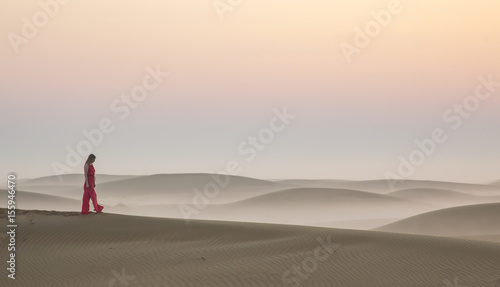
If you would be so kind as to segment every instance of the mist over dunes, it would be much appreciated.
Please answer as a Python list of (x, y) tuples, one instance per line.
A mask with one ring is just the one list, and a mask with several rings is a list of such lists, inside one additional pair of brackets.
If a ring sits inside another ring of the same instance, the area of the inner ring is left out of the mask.
[[(222, 220), (324, 226), (358, 229), (362, 226), (369, 229), (428, 212), (455, 206), (500, 202), (500, 187), (495, 184), (468, 184), (445, 182), (409, 180), (401, 183), (405, 188), (393, 191), (388, 190), (388, 182), (384, 180), (354, 181), (336, 180), (264, 180), (239, 176), (210, 174), (160, 174), (141, 176), (101, 175), (96, 175), (98, 199), (106, 206), (106, 211), (132, 215), (194, 219)], [(19, 201), (21, 206), (27, 209), (46, 209), (79, 210), (83, 187), (82, 174), (68, 174), (60, 177), (52, 176), (27, 180), (19, 184)]]
[(442, 209), (418, 215), (393, 223), (380, 227), (374, 230), (405, 233), (453, 237), (477, 237), (493, 235), (500, 235), (500, 225), (498, 220), (500, 215), (500, 200), (496, 203), (469, 205)]
[[(133, 286), (234, 286), (330, 286), (333, 282), (339, 286), (368, 286), (368, 282), (376, 282), (375, 286), (442, 286), (448, 282), (458, 282), (465, 286), (498, 286), (500, 279), (500, 227), (500, 186), (493, 184), (468, 184), (414, 180), (405, 182), (403, 189), (389, 190), (386, 180), (353, 181), (337, 180), (263, 180), (254, 178), (208, 174), (96, 175), (98, 200), (105, 208), (102, 214), (80, 215), (83, 187), (83, 174), (67, 174), (59, 179), (53, 176), (23, 180), (19, 183), (16, 195), (19, 249), (17, 259), (20, 265), (17, 283), (29, 286), (105, 286), (122, 271), (131, 276)], [(6, 242), (0, 237), (0, 255), (7, 256)], [(4, 275), (0, 280), (1, 286), (17, 286), (7, 282)], [(8, 210), (0, 208), (0, 217), (5, 219)], [(2, 197), (0, 204), (7, 205), (7, 197)]]

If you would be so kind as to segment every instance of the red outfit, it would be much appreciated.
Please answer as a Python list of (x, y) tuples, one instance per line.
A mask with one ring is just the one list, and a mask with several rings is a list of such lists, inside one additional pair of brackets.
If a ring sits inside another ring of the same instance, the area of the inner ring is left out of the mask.
[(82, 206), (82, 214), (88, 214), (89, 212), (89, 200), (91, 199), (94, 207), (94, 211), (98, 213), (102, 212), (103, 206), (99, 205), (97, 201), (97, 196), (94, 189), (95, 185), (95, 170), (92, 164), (89, 164), (89, 166), (87, 174), (87, 181), (89, 185), (88, 189), (85, 182), (84, 185), (83, 203)]

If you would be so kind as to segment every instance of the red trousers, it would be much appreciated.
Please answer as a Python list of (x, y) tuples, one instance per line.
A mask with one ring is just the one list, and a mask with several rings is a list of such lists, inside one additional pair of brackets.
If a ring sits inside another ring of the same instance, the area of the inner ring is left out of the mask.
[(82, 208), (81, 214), (88, 214), (89, 212), (89, 200), (92, 200), (94, 211), (98, 213), (102, 212), (103, 206), (99, 205), (97, 201), (97, 196), (94, 188), (94, 184), (93, 182), (89, 182), (89, 186), (87, 189), (86, 184), (85, 182), (84, 185), (84, 190)]

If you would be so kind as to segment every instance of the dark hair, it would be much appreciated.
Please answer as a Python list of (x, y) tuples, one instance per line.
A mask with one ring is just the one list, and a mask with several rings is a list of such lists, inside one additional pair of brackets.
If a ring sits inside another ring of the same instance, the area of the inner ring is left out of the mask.
[(90, 154), (87, 159), (85, 164), (89, 164), (91, 160), (96, 159), (96, 156), (94, 154)]

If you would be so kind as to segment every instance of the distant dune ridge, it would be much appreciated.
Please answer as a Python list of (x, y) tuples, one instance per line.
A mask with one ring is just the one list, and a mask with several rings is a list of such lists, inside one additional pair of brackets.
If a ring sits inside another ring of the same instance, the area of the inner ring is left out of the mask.
[[(69, 211), (75, 211), (80, 210), (82, 202), (83, 201), (79, 200), (45, 194), (16, 190), (16, 208), (23, 209), (41, 209), (46, 210)], [(0, 194), (5, 195), (0, 197), (0, 206), (6, 207), (8, 199), (7, 196), (7, 190), (3, 189), (0, 189)]]
[(471, 193), (477, 195), (500, 195), (500, 190), (497, 186), (493, 186), (488, 184), (482, 184), (460, 183), (436, 181), (416, 180), (407, 180), (389, 181), (385, 179), (357, 181), (337, 180), (299, 180), (293, 179), (291, 180), (279, 180), (276, 182), (291, 184), (304, 187), (323, 187), (367, 191), (375, 193), (388, 193), (405, 189), (421, 189), (421, 188), (454, 190), (466, 193)]
[[(4, 267), (0, 281), (0, 286), (117, 286), (120, 278), (129, 286), (263, 286), (378, 286), (391, 287), (412, 286), (416, 287), (445, 286), (445, 282), (456, 282), (461, 286), (489, 287), (498, 286), (500, 278), (500, 244), (459, 239), (377, 232), (321, 228), (287, 225), (276, 225), (192, 220), (188, 225), (184, 220), (174, 219), (140, 217), (110, 214), (94, 214), (83, 216), (76, 212), (18, 211), (19, 226), (17, 238), (21, 247), (17, 252), (18, 270), (15, 285), (6, 278)], [(7, 254), (6, 241), (0, 241), (0, 253), (3, 259)], [(1, 208), (0, 218), (5, 218), (7, 209)], [(6, 225), (1, 225), (0, 232), (5, 235)]]
[[(232, 201), (262, 193), (289, 187), (289, 185), (282, 185), (269, 181), (237, 176), (231, 176), (204, 174), (162, 174), (143, 176), (127, 176), (101, 175), (97, 174), (96, 178), (98, 197), (121, 203), (131, 204), (141, 202), (157, 203), (161, 202), (176, 203), (190, 203), (194, 195), (193, 189), (203, 191), (207, 185), (209, 189), (215, 186), (220, 190), (220, 195), (213, 199), (213, 203)], [(62, 182), (58, 181), (57, 176), (46, 177), (39, 179), (34, 179), (19, 185), (19, 187), (27, 190), (77, 199), (81, 197), (84, 179), (83, 174), (70, 174), (62, 176)]]
[[(1, 272), (0, 286), (114, 286), (118, 279), (127, 278), (129, 286), (378, 286), (390, 287), (413, 286), (419, 287), (456, 285), (461, 286), (500, 286), (500, 184), (470, 184), (424, 181), (406, 181), (393, 191), (385, 180), (358, 181), (330, 180), (263, 180), (244, 177), (207, 174), (161, 174), (145, 176), (96, 175), (98, 200), (106, 207), (103, 214), (80, 215), (83, 181), (83, 174), (62, 175), (62, 182), (55, 176), (24, 180), (17, 185), (18, 257), (19, 264), (16, 285), (6, 279), (5, 269)], [(5, 235), (0, 236), (0, 253), (3, 259), (7, 254)], [(5, 218), (7, 210), (0, 207), (0, 218)], [(1, 225), (0, 234), (6, 234), (6, 225)], [(5, 195), (0, 202), (4, 206), (8, 203)], [(186, 209), (193, 212), (186, 217)]]
[(487, 204), (471, 205), (450, 208), (438, 210), (418, 215), (393, 223), (377, 228), (374, 230), (394, 232), (429, 235), (455, 237), (461, 236), (480, 239), (483, 236), (489, 237), (493, 235), (500, 235), (500, 203), (491, 203)]
[[(369, 180), (365, 181), (293, 179), (287, 180), (264, 180), (238, 176), (210, 174), (161, 174), (136, 176), (132, 175), (114, 175), (96, 174), (98, 200), (106, 206), (106, 212), (134, 215), (191, 219), (225, 220), (251, 222), (290, 224), (360, 229), (371, 229), (416, 215), (443, 208), (464, 205), (494, 202), (500, 202), (500, 186), (492, 184), (468, 184), (432, 181), (407, 180), (397, 184), (402, 188), (392, 192), (389, 183), (385, 180)], [(83, 174), (66, 174), (59, 176), (50, 176), (25, 180), (17, 185), (18, 190), (30, 193), (19, 193), (19, 207), (27, 209), (65, 210), (80, 211), (83, 188)]]
[(443, 207), (458, 206), (458, 205), (478, 203), (500, 202), (500, 196), (478, 196), (451, 190), (440, 189), (422, 188), (416, 188), (412, 189), (399, 190), (388, 194), (390, 195), (398, 197), (417, 201), (437, 205)]
[(414, 214), (434, 209), (429, 205), (385, 195), (353, 190), (325, 188), (295, 188), (282, 190), (215, 207), (238, 219), (246, 216), (246, 220), (250, 221), (301, 224), (311, 223), (325, 218), (339, 220), (365, 219), (374, 217), (383, 218)]
[[(48, 176), (26, 180), (17, 183), (22, 183), (23, 186), (52, 185), (68, 185), (66, 186), (75, 185), (83, 185), (84, 175), (80, 173), (81, 174), (68, 174)], [(101, 183), (112, 181), (120, 180), (137, 177), (139, 176), (127, 175), (116, 175), (96, 174), (96, 178), (98, 177)]]

